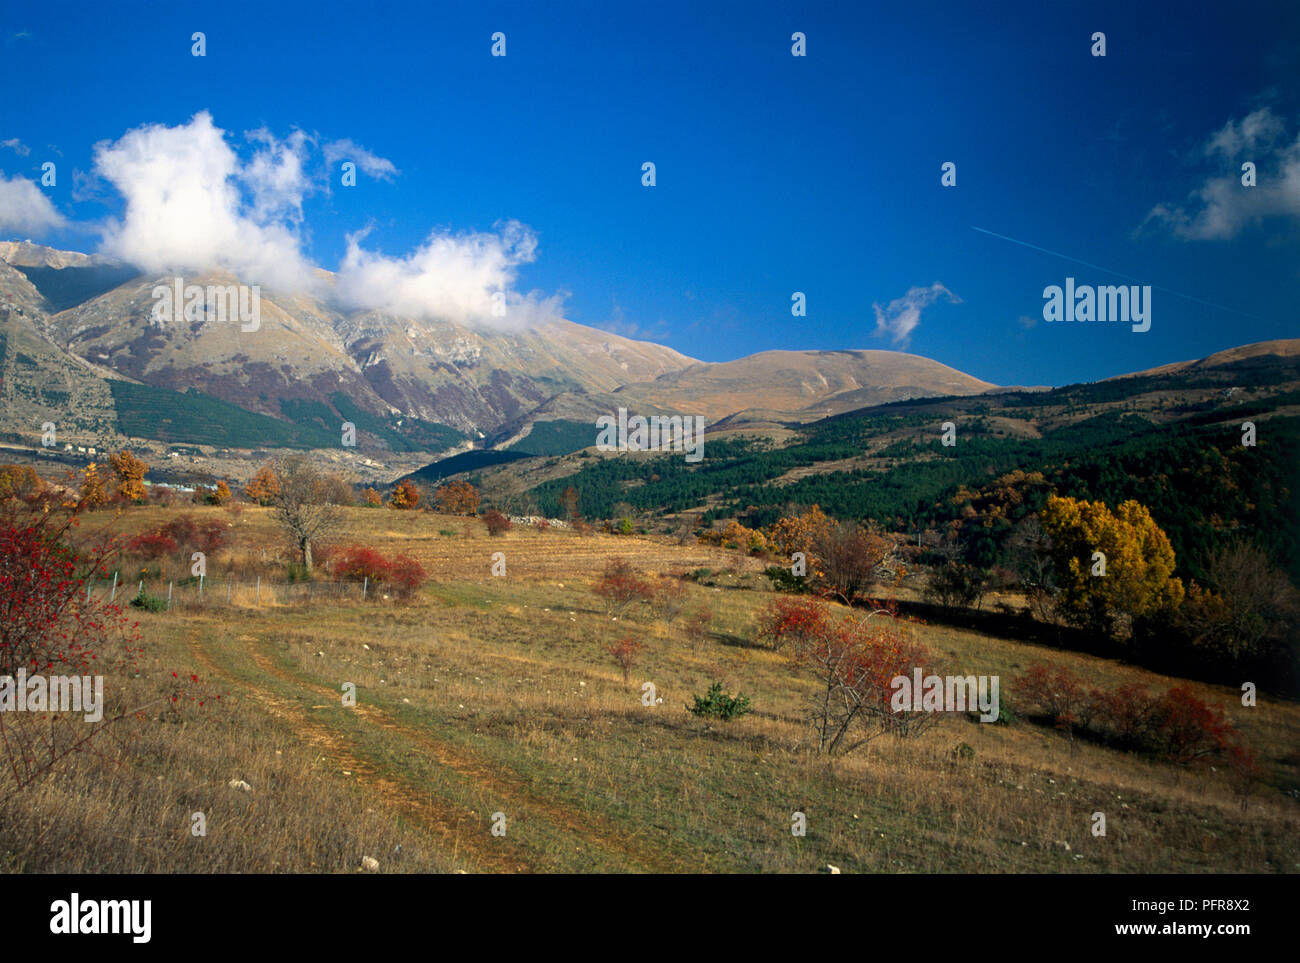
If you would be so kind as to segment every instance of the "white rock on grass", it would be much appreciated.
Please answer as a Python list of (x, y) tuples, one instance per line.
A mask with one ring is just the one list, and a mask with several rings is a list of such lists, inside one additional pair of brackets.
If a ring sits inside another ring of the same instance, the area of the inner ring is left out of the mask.
[(827, 864), (824, 871), (827, 874), (836, 875), (841, 874), (840, 868), (831, 864)]
[(251, 792), (251, 786), (246, 782), (240, 779), (232, 778), (228, 783), (229, 788), (241, 790), (245, 792)]
[(380, 867), (378, 860), (369, 856), (365, 856), (362, 860), (362, 869), (367, 872), (377, 872)]

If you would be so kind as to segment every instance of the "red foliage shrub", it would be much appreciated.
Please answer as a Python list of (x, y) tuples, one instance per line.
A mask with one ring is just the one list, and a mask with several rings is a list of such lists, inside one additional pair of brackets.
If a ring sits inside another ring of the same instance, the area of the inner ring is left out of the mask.
[(700, 605), (689, 616), (686, 620), (686, 632), (693, 649), (697, 651), (702, 643), (706, 640), (711, 630), (714, 617), (713, 613), (706, 605)]
[(1034, 665), (1017, 680), (1016, 691), (1024, 710), (1051, 718), (1059, 728), (1086, 730), (1107, 744), (1154, 753), (1181, 765), (1205, 758), (1224, 757), (1244, 773), (1252, 770), (1254, 755), (1238, 742), (1238, 734), (1221, 709), (1200, 699), (1187, 684), (1180, 684), (1158, 695), (1140, 684), (1130, 683), (1110, 691), (1089, 687), (1067, 670)]
[(830, 753), (851, 751), (883, 732), (906, 736), (938, 721), (938, 713), (893, 708), (894, 679), (900, 676), (910, 678), (917, 667), (924, 673), (932, 658), (926, 649), (908, 640), (892, 603), (863, 614), (854, 613), (836, 621), (825, 603), (809, 599), (780, 597), (760, 613), (758, 634), (775, 648), (788, 645), (792, 663), (815, 678), (819, 687), (811, 702), (811, 720), (818, 737), (818, 749)]
[(1154, 743), (1156, 750), (1176, 763), (1187, 763), (1203, 757), (1219, 755), (1228, 751), (1236, 734), (1220, 707), (1210, 705), (1197, 697), (1185, 683), (1170, 689), (1156, 701), (1153, 707), (1154, 723)]
[[(86, 580), (103, 577), (116, 548), (107, 539), (88, 544), (83, 554), (67, 544), (81, 507), (70, 504), (25, 511), (10, 503), (0, 510), (0, 675), (13, 676), (22, 668), (34, 674), (105, 676), (109, 687), (142, 675), (137, 625), (128, 621), (119, 607), (86, 596)], [(109, 703), (98, 722), (87, 729), (83, 717), (74, 711), (0, 713), (0, 770), (16, 792), (42, 779), (70, 756), (91, 750), (94, 738), (121, 723), (145, 720), (147, 711), (158, 705), (171, 712), (198, 683), (198, 676), (190, 675), (191, 687), (174, 671), (170, 692), (139, 706)]]
[(502, 534), (512, 528), (512, 524), (509, 518), (496, 509), (491, 509), (482, 515), (482, 520), (487, 528), (489, 535), (494, 536)]
[(604, 600), (609, 614), (618, 615), (631, 603), (639, 600), (648, 602), (653, 596), (653, 587), (639, 576), (626, 560), (619, 558), (612, 558), (607, 561), (602, 578), (593, 584), (592, 591)]
[(162, 526), (160, 532), (174, 540), (178, 546), (187, 547), (194, 545), (196, 539), (198, 528), (196, 523), (192, 516), (186, 515), (181, 515)]
[(615, 643), (605, 646), (605, 651), (612, 656), (617, 665), (621, 668), (624, 684), (629, 681), (630, 670), (634, 665), (643, 647), (643, 643), (634, 640), (630, 635)]
[(119, 607), (86, 600), (82, 591), (87, 578), (104, 576), (104, 564), (113, 551), (105, 545), (83, 557), (63, 541), (76, 520), (73, 514), (56, 511), (23, 517), (8, 513), (0, 522), (0, 675), (11, 675), (20, 668), (40, 671), (57, 666), (63, 674), (79, 674), (103, 656), (112, 634), (125, 632), (127, 623)]
[(788, 643), (802, 644), (826, 635), (829, 630), (827, 611), (823, 604), (811, 599), (783, 597), (777, 599), (760, 614), (757, 635), (760, 640), (767, 641), (773, 650), (778, 650)]
[(213, 520), (196, 527), (190, 547), (207, 555), (213, 554), (228, 544), (230, 540), (230, 531), (227, 524)]
[(341, 549), (333, 563), (333, 572), (338, 577), (351, 580), (361, 581), (366, 578), (371, 582), (382, 582), (388, 577), (390, 569), (388, 561), (374, 549), (364, 546), (352, 545)]
[(151, 561), (173, 554), (177, 551), (177, 544), (174, 538), (161, 532), (152, 532), (138, 535), (128, 540), (124, 549), (129, 553)]
[(408, 598), (426, 582), (427, 575), (421, 564), (415, 559), (409, 556), (399, 554), (392, 559), (388, 566), (388, 580), (397, 590), (400, 597)]
[(427, 581), (427, 574), (419, 561), (407, 555), (399, 554), (388, 560), (375, 550), (365, 546), (352, 545), (341, 548), (333, 558), (331, 568), (336, 577), (358, 581), (368, 579), (370, 583), (378, 583), (391, 586), (401, 598), (408, 598)]
[(1085, 686), (1077, 676), (1065, 669), (1036, 664), (1017, 679), (1017, 690), (1026, 708), (1051, 719), (1054, 725), (1072, 735), (1076, 727), (1086, 728), (1098, 701), (1094, 693)]
[(127, 552), (148, 560), (156, 560), (168, 555), (179, 553), (187, 555), (196, 550), (211, 556), (230, 542), (230, 532), (228, 524), (214, 520), (199, 524), (191, 516), (183, 515), (171, 520), (153, 532), (143, 533), (128, 540), (125, 546)]

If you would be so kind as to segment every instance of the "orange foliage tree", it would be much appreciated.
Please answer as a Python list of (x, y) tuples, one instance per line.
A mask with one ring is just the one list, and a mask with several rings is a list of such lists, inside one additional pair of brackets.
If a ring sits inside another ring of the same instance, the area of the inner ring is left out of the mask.
[(791, 559), (795, 553), (803, 553), (806, 559), (807, 575), (815, 579), (820, 578), (824, 573), (816, 557), (814, 546), (829, 535), (835, 526), (834, 521), (824, 514), (816, 503), (801, 514), (783, 517), (768, 529), (768, 540), (773, 549), (787, 559)]
[(440, 512), (448, 514), (476, 515), (481, 498), (480, 494), (475, 487), (466, 482), (456, 481), (440, 486), (436, 491), (434, 497), (435, 504)]
[(420, 492), (414, 483), (408, 479), (404, 479), (395, 486), (390, 496), (389, 505), (395, 509), (416, 509), (420, 499)]
[(272, 466), (268, 464), (261, 467), (244, 490), (244, 496), (260, 505), (267, 506), (272, 504), (281, 491), (279, 479)]

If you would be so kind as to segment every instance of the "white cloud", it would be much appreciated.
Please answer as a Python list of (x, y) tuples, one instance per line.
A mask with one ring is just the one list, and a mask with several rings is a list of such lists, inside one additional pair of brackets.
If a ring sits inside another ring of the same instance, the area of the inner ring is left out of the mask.
[(346, 156), (372, 175), (391, 180), (397, 167), (348, 140), (333, 141), (318, 149), (316, 137), (299, 130), (282, 139), (264, 128), (247, 132), (243, 160), (206, 110), (180, 126), (146, 125), (95, 147), (94, 177), (73, 177), (79, 194), (85, 196), (101, 185), (115, 189), (124, 199), (123, 213), (105, 224), (100, 251), (154, 273), (199, 272), (222, 266), (247, 283), (259, 283), (282, 292), (336, 297), (345, 307), (500, 328), (518, 328), (559, 317), (564, 295), (523, 294), (514, 289), (519, 267), (536, 259), (537, 235), (517, 221), (503, 222), (490, 232), (434, 231), (414, 252), (392, 257), (361, 247), (369, 228), (351, 235), (331, 293), (320, 281), (303, 249), (304, 199), (328, 189), (329, 159)]
[(301, 225), (303, 218), (302, 204), (304, 197), (315, 190), (316, 186), (306, 171), (308, 160), (310, 141), (305, 133), (297, 130), (282, 142), (264, 128), (245, 134), (248, 141), (263, 144), (239, 175), (253, 195), (253, 219), (263, 222), (283, 218), (295, 225)]
[(48, 230), (65, 226), (66, 220), (57, 210), (49, 199), (32, 180), (16, 175), (7, 180), (0, 171), (0, 232), (29, 235), (39, 235)]
[(938, 281), (929, 287), (912, 287), (905, 295), (890, 302), (883, 310), (879, 304), (873, 304), (876, 320), (876, 335), (888, 335), (894, 343), (904, 347), (908, 344), (911, 335), (920, 322), (922, 310), (944, 297), (951, 303), (961, 303), (960, 299)]
[(1274, 115), (1269, 107), (1263, 107), (1249, 114), (1239, 122), (1229, 121), (1209, 139), (1204, 148), (1205, 156), (1221, 156), (1224, 160), (1232, 161), (1244, 151), (1251, 151), (1271, 145), (1283, 132), (1282, 120)]
[(17, 138), (11, 138), (0, 142), (0, 147), (11, 149), (21, 156), (28, 156), (31, 150)]
[[(1142, 224), (1161, 224), (1179, 238), (1194, 240), (1220, 240), (1232, 238), (1249, 225), (1271, 217), (1300, 218), (1300, 132), (1292, 142), (1287, 142), (1284, 123), (1267, 106), (1249, 114), (1238, 122), (1230, 120), (1209, 138), (1200, 153), (1218, 161), (1219, 173), (1208, 175), (1200, 186), (1189, 193), (1186, 204), (1161, 203), (1154, 206)], [(1243, 186), (1241, 165), (1249, 160), (1256, 166), (1256, 186)]]
[(343, 139), (327, 143), (322, 147), (326, 163), (332, 169), (336, 169), (336, 162), (352, 160), (366, 175), (391, 182), (399, 172), (392, 162), (373, 153), (349, 139)]
[[(532, 231), (515, 220), (497, 226), (496, 232), (451, 233), (437, 230), (415, 251), (404, 257), (390, 257), (361, 248), (366, 231), (349, 236), (347, 252), (338, 272), (336, 295), (351, 308), (380, 309), (395, 314), (491, 327), (516, 329), (558, 318), (563, 298), (559, 295), (544, 297), (533, 291), (525, 296), (513, 291), (518, 266), (535, 260), (538, 239)], [(498, 315), (497, 304), (504, 304), (504, 316)]]
[[(307, 290), (313, 285), (311, 266), (303, 256), (292, 216), (293, 179), (292, 163), (269, 147), (264, 159), (243, 167), (206, 110), (178, 128), (152, 125), (130, 131), (117, 141), (95, 146), (95, 171), (123, 195), (126, 205), (122, 220), (108, 222), (101, 250), (151, 272), (226, 267), (248, 283), (264, 283), (283, 290)], [(249, 183), (256, 202), (246, 205), (237, 181)]]

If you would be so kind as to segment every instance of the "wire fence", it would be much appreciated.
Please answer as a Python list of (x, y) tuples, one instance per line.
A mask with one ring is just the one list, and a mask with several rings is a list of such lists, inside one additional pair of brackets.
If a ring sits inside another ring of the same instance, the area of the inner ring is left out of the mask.
[(216, 576), (177, 580), (129, 579), (117, 572), (108, 578), (87, 581), (85, 599), (126, 606), (138, 597), (144, 597), (141, 607), (164, 611), (220, 606), (243, 607), (270, 605), (307, 605), (321, 603), (380, 601), (388, 599), (394, 594), (387, 587), (367, 580), (274, 580), (263, 577)]

